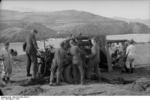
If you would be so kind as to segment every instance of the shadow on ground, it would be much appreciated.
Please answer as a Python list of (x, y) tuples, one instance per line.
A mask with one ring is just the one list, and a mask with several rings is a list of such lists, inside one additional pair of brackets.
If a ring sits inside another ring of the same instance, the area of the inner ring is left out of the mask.
[[(146, 66), (141, 66), (135, 69), (135, 72), (132, 74), (121, 73), (121, 71), (116, 70), (118, 71), (108, 72), (103, 72), (101, 73), (101, 77), (102, 77), (100, 82), (94, 81), (87, 81), (87, 83), (86, 85), (82, 85), (76, 84), (78, 85), (72, 84), (62, 83), (62, 85), (60, 86), (48, 86), (49, 78), (41, 78), (41, 79), (37, 81), (32, 83), (29, 82), (30, 78), (27, 78), (26, 75), (26, 67), (25, 56), (20, 56), (22, 57), (15, 58), (20, 60), (16, 60), (15, 63), (13, 70), (13, 74), (11, 78), (11, 82), (4, 87), (2, 87), (2, 91), (3, 91), (5, 95), (85, 95), (83, 96), (90, 95), (149, 95), (150, 93), (145, 91), (149, 91), (150, 89), (148, 89), (150, 85), (149, 86), (150, 82), (146, 83), (146, 81), (142, 82), (140, 81), (136, 81), (138, 80), (142, 78), (150, 79), (150, 68)], [(132, 85), (136, 83), (137, 87), (140, 86), (146, 88), (144, 91), (133, 90), (133, 89), (129, 87), (135, 87)], [(141, 83), (146, 84), (148, 85), (142, 86)], [(140, 85), (137, 84), (140, 83)]]

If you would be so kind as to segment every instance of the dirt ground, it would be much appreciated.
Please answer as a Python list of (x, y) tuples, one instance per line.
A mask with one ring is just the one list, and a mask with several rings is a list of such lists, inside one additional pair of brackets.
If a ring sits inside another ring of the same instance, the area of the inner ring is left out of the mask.
[(63, 82), (61, 86), (49, 86), (48, 84), (48, 80), (44, 82), (34, 85), (23, 85), (30, 79), (26, 77), (26, 62), (25, 56), (20, 56), (15, 59), (13, 70), (13, 74), (11, 78), (11, 82), (6, 85), (7, 86), (1, 87), (3, 86), (0, 87), (6, 96), (7, 95), (42, 95), (46, 96), (63, 95), (77, 95), (75, 96), (82, 95), (84, 96), (89, 95), (150, 95), (150, 92), (148, 91), (136, 91), (131, 88), (130, 88), (135, 81), (140, 78), (150, 78), (150, 66), (138, 66), (133, 74), (128, 74), (122, 73), (119, 71), (114, 71), (109, 73), (107, 72), (102, 72), (102, 80), (99, 82), (94, 81), (90, 82), (86, 82), (88, 83), (85, 85), (77, 85), (64, 83)]

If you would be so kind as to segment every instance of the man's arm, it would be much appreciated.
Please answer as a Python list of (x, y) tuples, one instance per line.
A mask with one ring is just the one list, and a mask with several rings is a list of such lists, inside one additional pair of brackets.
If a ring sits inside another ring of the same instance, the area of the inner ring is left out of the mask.
[(38, 45), (37, 44), (35, 35), (32, 36), (32, 41), (35, 48), (38, 49)]
[(0, 60), (4, 60), (4, 57), (3, 50), (0, 50)]
[(92, 46), (91, 50), (91, 54), (86, 57), (90, 58), (94, 58), (92, 57), (96, 56), (97, 52), (96, 54), (96, 48), (93, 48)]
[(129, 49), (131, 48), (127, 47), (126, 50), (126, 56), (129, 52)]
[(26, 40), (23, 44), (23, 51), (26, 51), (26, 47), (27, 45)]

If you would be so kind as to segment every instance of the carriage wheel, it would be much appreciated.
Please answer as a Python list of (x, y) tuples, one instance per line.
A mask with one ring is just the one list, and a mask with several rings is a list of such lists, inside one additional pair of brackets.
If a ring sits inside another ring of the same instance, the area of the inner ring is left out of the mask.
[[(76, 67), (72, 68), (74, 67), (70, 65), (68, 66), (64, 69), (64, 81), (68, 83), (72, 83), (70, 84), (75, 83), (79, 83), (80, 79), (80, 76), (78, 68)], [(74, 77), (73, 78), (73, 73), (76, 73), (76, 76)]]

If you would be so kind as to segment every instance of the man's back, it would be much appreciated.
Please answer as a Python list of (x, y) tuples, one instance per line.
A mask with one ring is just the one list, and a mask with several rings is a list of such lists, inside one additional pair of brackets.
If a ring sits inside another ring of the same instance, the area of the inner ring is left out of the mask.
[(59, 59), (63, 59), (65, 57), (66, 53), (66, 51), (61, 48), (58, 48), (57, 50), (56, 48), (55, 55), (53, 55)]
[(72, 55), (73, 59), (72, 60), (73, 64), (80, 64), (81, 63), (83, 59), (81, 57), (82, 52), (80, 48), (77, 46), (72, 46), (70, 49), (70, 54)]
[(134, 45), (130, 45), (127, 47), (126, 54), (127, 54), (131, 56), (135, 56), (135, 46)]
[(72, 56), (79, 56), (80, 58), (81, 51), (80, 53), (80, 48), (77, 46), (73, 46), (70, 48), (70, 52)]
[(26, 52), (30, 54), (32, 53), (36, 53), (37, 52), (36, 47), (37, 46), (36, 43), (35, 35), (32, 33), (28, 34), (28, 35), (26, 39)]
[(54, 59), (59, 63), (61, 63), (67, 60), (68, 59), (67, 52), (68, 51), (63, 50), (65, 49), (59, 48), (55, 50), (55, 52)]

